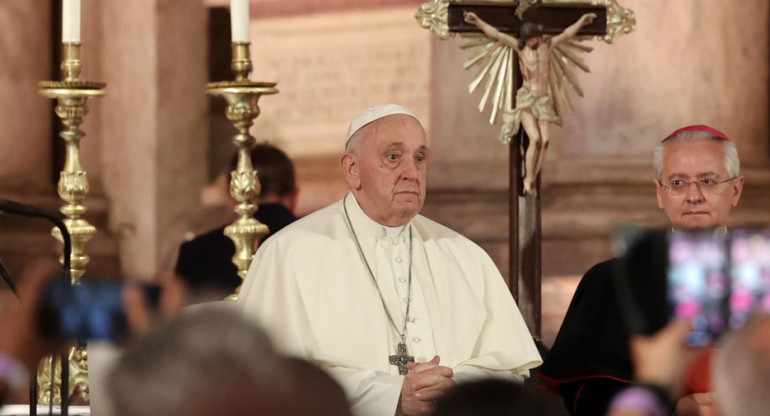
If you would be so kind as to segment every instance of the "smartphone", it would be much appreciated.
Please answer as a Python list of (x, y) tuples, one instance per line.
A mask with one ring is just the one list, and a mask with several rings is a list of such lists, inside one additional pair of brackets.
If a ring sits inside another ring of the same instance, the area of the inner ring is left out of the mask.
[(737, 229), (729, 232), (723, 230), (707, 231), (673, 231), (669, 233), (668, 243), (667, 297), (672, 318), (691, 320), (693, 329), (687, 338), (687, 345), (704, 346), (711, 344), (725, 331), (742, 327), (753, 314), (759, 312), (770, 313), (770, 229)]
[(667, 297), (672, 313), (671, 318), (690, 320), (693, 329), (687, 336), (687, 344), (694, 346), (707, 346), (717, 339), (727, 328), (727, 311), (729, 292), (727, 241), (727, 234), (723, 232), (698, 232), (672, 231), (669, 235), (668, 248)]
[[(117, 341), (129, 331), (122, 294), (124, 284), (119, 280), (84, 280), (75, 285), (68, 284), (63, 277), (59, 276), (48, 285), (43, 296), (39, 317), (40, 330), (43, 336), (53, 339), (64, 339), (82, 342), (90, 340), (104, 340)], [(160, 297), (160, 287), (151, 285), (142, 285), (148, 305), (156, 308)]]
[(733, 329), (743, 326), (753, 313), (770, 313), (770, 229), (740, 229), (734, 231), (731, 236), (729, 253), (730, 257), (730, 285), (728, 326)]

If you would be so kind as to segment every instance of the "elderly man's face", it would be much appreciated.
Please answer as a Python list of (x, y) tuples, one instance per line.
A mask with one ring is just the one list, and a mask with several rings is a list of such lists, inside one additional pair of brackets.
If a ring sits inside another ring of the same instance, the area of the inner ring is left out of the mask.
[(424, 202), (426, 186), (427, 150), (426, 134), (419, 122), (412, 117), (405, 115), (391, 115), (375, 121), (364, 127), (356, 136), (355, 150), (343, 156), (342, 164), (348, 183), (361, 207), (367, 215), (382, 225), (393, 226), (403, 225), (420, 212)]
[[(689, 229), (725, 226), (729, 212), (738, 203), (741, 193), (744, 179), (741, 175), (730, 182), (724, 183), (712, 190), (704, 191), (693, 182), (703, 178), (716, 178), (719, 182), (730, 178), (725, 166), (725, 155), (722, 143), (714, 141), (699, 141), (697, 142), (677, 142), (669, 144), (663, 151), (663, 169), (660, 181), (656, 181), (658, 205), (664, 210), (671, 224), (676, 228)], [(674, 196), (670, 194), (665, 186), (677, 180), (692, 182), (684, 195)]]

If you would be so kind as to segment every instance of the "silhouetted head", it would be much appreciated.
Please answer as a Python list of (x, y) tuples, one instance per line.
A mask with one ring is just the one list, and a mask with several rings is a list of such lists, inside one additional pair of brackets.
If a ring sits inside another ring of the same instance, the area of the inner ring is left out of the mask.
[(510, 416), (529, 415), (552, 416), (561, 414), (561, 404), (550, 399), (545, 392), (510, 381), (490, 378), (458, 385), (438, 400), (431, 416)]

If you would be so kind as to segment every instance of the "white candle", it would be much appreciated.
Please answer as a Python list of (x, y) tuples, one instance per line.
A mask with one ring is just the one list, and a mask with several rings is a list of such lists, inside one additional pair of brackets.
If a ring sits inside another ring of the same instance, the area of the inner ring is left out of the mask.
[(81, 0), (62, 0), (62, 42), (65, 43), (69, 42), (76, 43), (80, 43), (80, 31), (81, 9)]
[(249, 0), (231, 0), (230, 6), (231, 10), (231, 28), (232, 42), (250, 42), (249, 29), (249, 22), (250, 18), (249, 13)]

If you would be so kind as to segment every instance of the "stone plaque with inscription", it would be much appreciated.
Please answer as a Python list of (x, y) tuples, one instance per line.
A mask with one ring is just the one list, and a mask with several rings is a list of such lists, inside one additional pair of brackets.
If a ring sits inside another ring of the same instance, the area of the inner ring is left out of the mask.
[(342, 151), (342, 142), (350, 120), (363, 109), (371, 105), (392, 102), (402, 104), (416, 112), (427, 129), (430, 118), (430, 34), (414, 24), (413, 7), (399, 7), (376, 10), (261, 19), (252, 21), (252, 54), (255, 68), (253, 79), (277, 81), (280, 94), (264, 98), (260, 103), (262, 114), (257, 120), (253, 133), (261, 140), (267, 140), (279, 145), (294, 157), (307, 157), (338, 154)]

